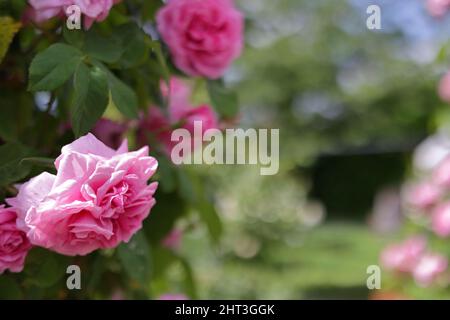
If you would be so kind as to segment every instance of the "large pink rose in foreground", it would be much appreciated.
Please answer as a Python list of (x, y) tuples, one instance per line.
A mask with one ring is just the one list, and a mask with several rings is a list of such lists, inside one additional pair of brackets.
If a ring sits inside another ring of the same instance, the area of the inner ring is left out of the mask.
[(142, 227), (142, 222), (148, 215), (155, 202), (153, 196), (157, 188), (157, 183), (146, 184), (157, 168), (157, 161), (148, 155), (147, 146), (135, 152), (128, 152), (126, 140), (117, 151), (106, 146), (92, 135), (89, 134), (62, 148), (62, 153), (55, 161), (57, 172), (56, 176), (45, 172), (19, 187), (18, 196), (6, 201), (18, 210), (18, 226), (27, 233), (31, 243), (67, 255), (85, 255), (97, 249), (115, 247), (122, 241), (127, 242)]
[(157, 14), (158, 29), (163, 39), (169, 48), (176, 66), (190, 76), (204, 76), (210, 78), (219, 78), (234, 59), (240, 55), (243, 44), (243, 18), (240, 12), (235, 9), (231, 0), (171, 0)]
[(78, 6), (83, 17), (83, 21), (85, 29), (89, 29), (95, 21), (103, 21), (108, 15), (113, 5), (121, 1), (122, 0), (29, 0), (30, 7), (26, 15), (32, 20), (39, 23), (47, 20), (56, 16), (64, 16), (68, 7), (74, 5)]
[(2, 204), (0, 207), (0, 275), (7, 269), (13, 272), (19, 272), (23, 270), (25, 259), (31, 246), (31, 245), (24, 232), (18, 229), (16, 225), (17, 213), (11, 208), (5, 208)]

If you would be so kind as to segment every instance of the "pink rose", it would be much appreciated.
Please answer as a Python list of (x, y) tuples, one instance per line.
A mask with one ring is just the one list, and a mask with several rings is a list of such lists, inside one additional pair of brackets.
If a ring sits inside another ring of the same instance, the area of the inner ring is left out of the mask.
[(438, 89), (438, 93), (441, 99), (446, 102), (450, 102), (450, 71), (449, 71), (442, 77), (439, 83)]
[(427, 0), (426, 5), (427, 10), (432, 16), (437, 17), (442, 17), (447, 12), (450, 7), (450, 0)]
[(0, 274), (1, 274), (8, 269), (12, 272), (21, 272), (23, 269), (26, 257), (31, 247), (31, 245), (24, 232), (18, 229), (16, 225), (17, 213), (11, 208), (6, 208), (3, 204), (0, 207)]
[(170, 50), (176, 66), (190, 76), (204, 76), (208, 78), (220, 78), (232, 61), (240, 55), (243, 45), (243, 16), (234, 6), (232, 0), (171, 0), (157, 13), (157, 23), (160, 34)]
[(162, 242), (162, 246), (169, 249), (173, 250), (177, 250), (180, 248), (183, 234), (182, 230), (178, 228), (175, 228), (168, 233), (163, 239)]
[(450, 234), (450, 203), (444, 203), (435, 209), (432, 216), (432, 228), (433, 230), (438, 236), (443, 237), (448, 237)]
[(190, 88), (180, 80), (176, 78), (172, 78), (170, 82), (170, 89), (163, 82), (161, 90), (164, 95), (171, 94), (168, 96), (169, 104), (166, 116), (161, 109), (155, 106), (151, 106), (148, 113), (148, 116), (141, 120), (139, 127), (138, 139), (142, 145), (147, 144), (149, 134), (152, 134), (164, 147), (164, 151), (169, 155), (172, 149), (178, 142), (171, 142), (171, 135), (173, 130), (177, 128), (186, 128), (192, 135), (194, 131), (194, 121), (202, 121), (202, 133), (209, 129), (219, 127), (216, 114), (209, 105), (204, 105), (196, 107), (192, 107), (188, 100), (190, 92)]
[(445, 157), (434, 170), (432, 178), (435, 185), (446, 188), (450, 188), (450, 157)]
[(29, 0), (30, 7), (26, 10), (25, 17), (38, 23), (42, 22), (57, 16), (64, 16), (68, 7), (75, 5), (79, 7), (81, 13), (84, 17), (84, 25), (85, 29), (89, 29), (95, 21), (103, 21), (108, 15), (113, 5), (121, 1), (122, 0)]
[(424, 182), (413, 186), (408, 189), (406, 193), (406, 202), (415, 208), (420, 210), (424, 210), (428, 209), (437, 203), (440, 198), (442, 194), (442, 189), (432, 183)]
[(112, 248), (122, 242), (127, 242), (142, 226), (142, 222), (148, 215), (155, 202), (153, 196), (157, 188), (157, 182), (146, 184), (157, 168), (157, 161), (148, 155), (148, 146), (134, 152), (128, 152), (126, 140), (117, 151), (106, 146), (92, 135), (89, 134), (62, 148), (62, 154), (54, 161), (58, 173), (54, 175), (45, 172), (20, 186), (18, 196), (6, 201), (18, 210), (18, 227), (25, 231), (32, 244), (44, 247), (66, 255), (84, 255), (100, 248)]
[(94, 126), (91, 131), (96, 137), (98, 139), (109, 147), (115, 149), (119, 148), (122, 141), (127, 128), (125, 124), (118, 123), (108, 119), (102, 118)]
[(403, 242), (403, 243), (391, 245), (384, 249), (381, 255), (381, 262), (386, 269), (402, 272), (412, 272), (421, 258), (424, 253), (426, 249), (426, 240), (421, 237), (412, 237)]
[(420, 285), (425, 287), (430, 285), (435, 279), (447, 269), (448, 263), (447, 259), (443, 256), (438, 254), (427, 253), (421, 258), (416, 266), (413, 271), (413, 276), (416, 282)]

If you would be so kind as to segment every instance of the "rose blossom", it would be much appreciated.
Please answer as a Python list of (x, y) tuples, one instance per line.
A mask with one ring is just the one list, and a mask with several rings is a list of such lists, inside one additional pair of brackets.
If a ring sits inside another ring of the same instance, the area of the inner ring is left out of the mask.
[(139, 142), (144, 146), (148, 140), (148, 133), (152, 134), (164, 147), (164, 151), (170, 155), (172, 148), (178, 143), (175, 141), (171, 141), (171, 135), (173, 130), (177, 128), (182, 128), (186, 129), (192, 134), (194, 131), (194, 121), (202, 121), (202, 133), (209, 129), (218, 128), (218, 122), (216, 114), (209, 105), (203, 105), (196, 107), (191, 106), (188, 100), (190, 93), (190, 88), (183, 82), (177, 78), (172, 78), (170, 82), (170, 89), (162, 81), (161, 86), (162, 93), (169, 101), (167, 115), (164, 114), (161, 109), (156, 106), (151, 106), (147, 116), (140, 121), (138, 136)]
[(25, 16), (38, 23), (45, 21), (54, 17), (66, 15), (66, 9), (72, 5), (78, 6), (82, 15), (84, 15), (84, 25), (85, 29), (89, 29), (95, 21), (100, 22), (106, 19), (113, 5), (121, 1), (122, 0), (29, 0), (30, 7), (28, 9)]
[(413, 237), (404, 241), (403, 243), (391, 245), (384, 249), (381, 255), (381, 263), (388, 269), (397, 271), (402, 272), (412, 272), (416, 266), (426, 249), (426, 240), (421, 237)]
[(434, 170), (432, 177), (433, 180), (432, 180), (435, 185), (446, 188), (450, 188), (450, 157), (447, 157), (442, 160)]
[(442, 194), (442, 189), (438, 187), (432, 183), (427, 182), (423, 182), (409, 188), (406, 193), (406, 199), (407, 203), (418, 209), (423, 210), (427, 209), (436, 204), (440, 198)]
[(416, 282), (422, 286), (429, 286), (436, 278), (438, 276), (442, 273), (447, 269), (448, 263), (447, 259), (443, 256), (438, 254), (427, 253), (421, 258), (416, 266), (413, 271), (413, 276)]
[(17, 215), (14, 209), (5, 207), (4, 205), (0, 205), (0, 274), (1, 274), (8, 269), (12, 272), (19, 272), (23, 270), (25, 259), (30, 248), (31, 248), (31, 244), (27, 238), (25, 233), (17, 228), (16, 223)]
[(426, 5), (427, 10), (432, 16), (437, 17), (441, 17), (449, 10), (450, 6), (450, 0), (427, 0)]
[(18, 227), (25, 231), (32, 244), (44, 247), (66, 255), (84, 255), (100, 248), (113, 248), (123, 241), (127, 242), (141, 227), (144, 220), (155, 203), (153, 196), (157, 187), (156, 181), (147, 186), (147, 182), (157, 169), (157, 161), (148, 155), (148, 146), (134, 152), (128, 152), (126, 139), (118, 150), (111, 149), (95, 138), (91, 133), (62, 148), (62, 154), (54, 161), (57, 171), (56, 175), (45, 172), (20, 186), (18, 195), (14, 198), (6, 199), (8, 203), (18, 210)]
[(442, 237), (446, 237), (450, 235), (450, 203), (443, 203), (434, 210), (432, 217), (432, 228), (435, 233), (439, 236)]
[(171, 0), (157, 13), (157, 21), (158, 29), (163, 39), (169, 48), (176, 66), (190, 76), (204, 76), (210, 78), (219, 78), (234, 59), (240, 55), (243, 44), (243, 18), (241, 13), (236, 10), (231, 0)]

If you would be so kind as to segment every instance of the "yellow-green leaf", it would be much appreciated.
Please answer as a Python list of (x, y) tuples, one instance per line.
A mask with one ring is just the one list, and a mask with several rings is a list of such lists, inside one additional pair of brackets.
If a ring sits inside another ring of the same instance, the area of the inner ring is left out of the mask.
[(10, 17), (0, 17), (0, 62), (1, 62), (6, 54), (13, 39), (15, 35), (19, 30), (21, 26), (21, 22), (16, 22)]

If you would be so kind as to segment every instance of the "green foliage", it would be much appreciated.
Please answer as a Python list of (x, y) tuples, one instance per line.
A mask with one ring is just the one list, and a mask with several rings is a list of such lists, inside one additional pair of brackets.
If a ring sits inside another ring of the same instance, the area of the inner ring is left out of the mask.
[(221, 82), (217, 81), (209, 81), (207, 86), (211, 101), (217, 112), (222, 116), (226, 118), (230, 118), (234, 117), (237, 113), (239, 109), (239, 105), (238, 98), (236, 92), (225, 88)]
[(136, 283), (143, 287), (143, 288), (148, 287), (151, 277), (151, 258), (150, 249), (145, 235), (142, 231), (133, 236), (129, 243), (120, 245), (117, 249), (118, 256), (129, 278), (136, 281)]
[(83, 53), (74, 47), (65, 44), (57, 43), (37, 55), (33, 60), (30, 67), (29, 76), (29, 90), (36, 91), (51, 91), (63, 85), (73, 74), (77, 69), (83, 58)]

